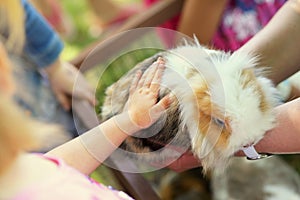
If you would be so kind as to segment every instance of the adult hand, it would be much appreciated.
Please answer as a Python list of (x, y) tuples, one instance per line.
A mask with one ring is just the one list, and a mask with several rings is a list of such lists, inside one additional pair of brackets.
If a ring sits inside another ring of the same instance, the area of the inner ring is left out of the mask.
[[(73, 97), (85, 99), (93, 105), (95, 105), (95, 100), (93, 91), (92, 87), (88, 84), (83, 75), (74, 66), (69, 63), (58, 60), (50, 66), (45, 69), (48, 75), (51, 86), (53, 91), (56, 96), (57, 100), (60, 102), (64, 109), (68, 110), (71, 108), (71, 104), (70, 97)], [(73, 94), (73, 89), (75, 85), (76, 82), (76, 89)]]
[(168, 168), (172, 169), (174, 171), (178, 172), (182, 172), (193, 168), (200, 167), (201, 165), (201, 161), (196, 158), (193, 154), (192, 152), (186, 152), (180, 157), (176, 160), (170, 164), (169, 163)]

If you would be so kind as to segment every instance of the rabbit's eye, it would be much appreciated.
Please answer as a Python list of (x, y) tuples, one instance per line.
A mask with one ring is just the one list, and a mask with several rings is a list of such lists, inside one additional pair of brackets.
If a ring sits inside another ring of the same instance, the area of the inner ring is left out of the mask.
[(221, 120), (217, 118), (213, 118), (214, 122), (219, 126), (224, 126), (225, 125), (224, 121)]

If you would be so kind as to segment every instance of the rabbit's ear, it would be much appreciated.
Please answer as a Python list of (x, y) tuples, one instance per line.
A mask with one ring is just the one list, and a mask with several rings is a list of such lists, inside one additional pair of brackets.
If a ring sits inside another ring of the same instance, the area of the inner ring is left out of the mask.
[(248, 68), (242, 69), (241, 72), (240, 83), (243, 89), (245, 89), (252, 86), (256, 86), (257, 87), (258, 82), (257, 84), (255, 73), (254, 75), (254, 70)]
[(193, 34), (193, 38), (195, 43), (197, 47), (202, 47), (198, 39), (195, 34)]
[(193, 38), (187, 37), (183, 37), (180, 41), (180, 45), (178, 46), (184, 46), (189, 47), (187, 46), (192, 47), (196, 47), (201, 49), (202, 47), (204, 50), (204, 46), (200, 44), (200, 43), (198, 39), (195, 34), (193, 34)]
[(243, 89), (251, 88), (252, 89), (254, 94), (256, 94), (259, 98), (259, 107), (261, 111), (263, 113), (270, 109), (271, 105), (268, 103), (267, 98), (265, 94), (265, 92), (257, 77), (256, 77), (254, 69), (248, 68), (244, 69), (243, 69), (241, 73), (240, 84), (241, 84)]
[(250, 68), (253, 69), (256, 67), (259, 57), (251, 54), (247, 54), (243, 52), (235, 51), (237, 52), (232, 53), (229, 58), (227, 62), (228, 68), (229, 69), (233, 70), (233, 71), (237, 70), (246, 69)]

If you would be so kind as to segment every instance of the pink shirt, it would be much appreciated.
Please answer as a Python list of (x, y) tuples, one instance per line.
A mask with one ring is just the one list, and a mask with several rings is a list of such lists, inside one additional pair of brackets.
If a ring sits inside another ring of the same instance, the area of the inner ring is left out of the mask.
[(35, 185), (31, 185), (26, 188), (21, 192), (14, 197), (13, 200), (66, 200), (70, 199), (87, 200), (133, 200), (127, 194), (121, 191), (113, 190), (108, 187), (98, 183), (92, 180), (88, 177), (82, 174), (76, 170), (68, 166), (60, 160), (43, 156), (41, 157), (49, 160), (49, 162), (53, 162), (57, 164), (58, 169), (56, 175), (43, 180)]
[[(236, 50), (242, 46), (267, 24), (274, 15), (282, 6), (287, 0), (228, 0), (227, 5), (223, 13), (218, 29), (215, 34), (212, 40), (212, 44), (214, 48), (225, 50), (232, 51)], [(179, 19), (180, 21), (180, 16), (177, 16), (162, 24), (161, 27), (170, 29), (177, 30), (178, 24)], [(145, 5), (149, 7), (153, 4), (157, 2), (163, 0), (144, 0)], [(197, 26), (197, 19), (195, 19), (195, 26)], [(162, 40), (165, 40), (164, 36)]]
[(228, 1), (228, 5), (223, 14), (221, 22), (215, 35), (213, 39), (213, 43), (214, 47), (220, 49), (233, 51), (238, 49), (243, 45), (265, 26), (286, 1), (287, 0), (232, 0)]

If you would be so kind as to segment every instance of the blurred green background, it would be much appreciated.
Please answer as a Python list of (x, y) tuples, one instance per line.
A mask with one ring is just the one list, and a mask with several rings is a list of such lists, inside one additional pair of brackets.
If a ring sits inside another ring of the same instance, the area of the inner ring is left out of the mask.
[[(106, 36), (106, 34), (101, 34), (101, 31), (97, 23), (97, 18), (91, 10), (90, 6), (86, 0), (78, 0), (74, 1), (68, 0), (61, 0), (62, 5), (64, 10), (70, 17), (71, 22), (74, 26), (73, 34), (67, 37), (63, 37), (65, 44), (65, 49), (62, 55), (64, 59), (69, 60), (73, 58), (85, 47), (89, 44), (102, 38)], [(127, 5), (131, 3), (142, 4), (141, 0), (114, 0), (120, 6)]]

